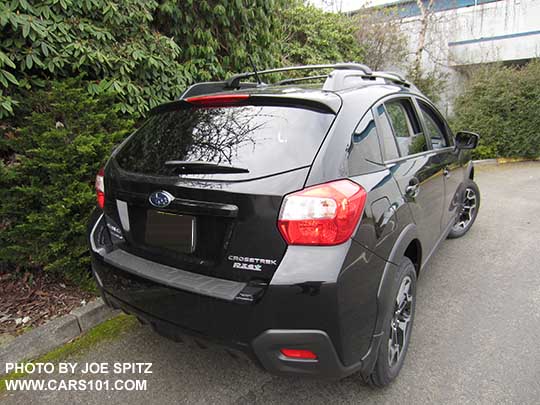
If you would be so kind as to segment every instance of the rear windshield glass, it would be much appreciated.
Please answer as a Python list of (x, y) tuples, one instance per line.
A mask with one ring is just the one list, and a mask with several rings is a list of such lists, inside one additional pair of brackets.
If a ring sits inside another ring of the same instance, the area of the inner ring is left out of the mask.
[[(161, 112), (151, 116), (141, 128), (133, 134), (117, 153), (116, 160), (123, 169), (132, 172), (155, 175), (171, 175), (220, 180), (238, 180), (261, 177), (294, 169), (311, 164), (318, 149), (333, 120), (334, 115), (306, 109), (277, 106), (243, 106), (235, 107), (183, 109)], [(164, 165), (168, 161), (200, 161), (246, 169), (250, 172), (228, 173), (185, 174), (170, 165)]]

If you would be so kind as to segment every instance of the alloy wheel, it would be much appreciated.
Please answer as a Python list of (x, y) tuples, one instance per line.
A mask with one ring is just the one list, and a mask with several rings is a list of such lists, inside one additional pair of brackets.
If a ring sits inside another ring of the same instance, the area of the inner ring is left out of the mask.
[(477, 206), (477, 198), (475, 190), (472, 188), (468, 187), (464, 193), (463, 203), (460, 214), (453, 228), (454, 231), (458, 232), (466, 228), (470, 225), (474, 218), (476, 212)]
[(411, 328), (413, 297), (413, 280), (408, 276), (402, 280), (396, 299), (394, 307), (394, 312), (391, 320), (390, 329), (390, 333), (388, 343), (388, 362), (390, 367), (394, 366), (399, 362), (403, 355), (405, 346), (407, 343)]

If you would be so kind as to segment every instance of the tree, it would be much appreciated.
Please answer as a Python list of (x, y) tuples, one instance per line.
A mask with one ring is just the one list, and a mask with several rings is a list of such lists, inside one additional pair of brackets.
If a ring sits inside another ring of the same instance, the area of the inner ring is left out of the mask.
[(415, 55), (411, 72), (415, 76), (420, 76), (423, 53), (424, 53), (426, 41), (426, 36), (430, 25), (430, 21), (433, 15), (433, 8), (434, 0), (429, 0), (426, 8), (423, 0), (416, 0), (417, 5), (419, 8), (421, 13), (420, 24), (420, 29), (416, 48)]
[(407, 38), (400, 28), (401, 21), (395, 8), (363, 8), (356, 14), (355, 18), (358, 29), (356, 35), (358, 41), (364, 50), (364, 57), (363, 62), (376, 70), (401, 68), (404, 67), (408, 50)]
[(418, 7), (420, 8), (421, 14), (419, 22), (420, 26), (417, 43), (412, 64), (409, 73), (410, 78), (421, 91), (434, 102), (437, 103), (441, 100), (441, 96), (446, 90), (447, 82), (449, 74), (448, 67), (448, 58), (447, 54), (441, 52), (439, 39), (444, 33), (439, 31), (443, 29), (445, 21), (447, 17), (439, 16), (435, 13), (435, 4), (434, 0), (429, 0), (426, 5), (426, 0), (417, 0)]

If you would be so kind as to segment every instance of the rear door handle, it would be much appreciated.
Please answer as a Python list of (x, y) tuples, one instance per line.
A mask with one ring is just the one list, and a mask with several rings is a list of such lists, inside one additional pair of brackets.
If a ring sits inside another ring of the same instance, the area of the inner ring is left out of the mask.
[(443, 175), (448, 178), (448, 176), (449, 178), (451, 174), (448, 168), (446, 166), (443, 170)]
[(413, 198), (417, 197), (417, 196), (419, 192), (420, 188), (419, 189), (420, 184), (419, 180), (415, 177), (414, 177), (410, 179), (409, 184), (406, 188), (405, 190), (405, 194), (410, 197)]

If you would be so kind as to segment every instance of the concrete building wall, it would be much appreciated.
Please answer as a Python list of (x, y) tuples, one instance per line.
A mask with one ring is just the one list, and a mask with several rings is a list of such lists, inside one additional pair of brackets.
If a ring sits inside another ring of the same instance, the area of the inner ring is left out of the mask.
[[(448, 85), (439, 104), (440, 108), (448, 114), (452, 112), (452, 102), (460, 90), (471, 66), (493, 62), (519, 63), (540, 56), (540, 0), (500, 0), (466, 7), (460, 7), (434, 12), (431, 18), (426, 43), (426, 49), (423, 55), (422, 66), (425, 71), (437, 69), (448, 74)], [(408, 36), (411, 55), (416, 50), (421, 26), (420, 15), (402, 18), (402, 30)], [(440, 8), (442, 0), (436, 1)]]

